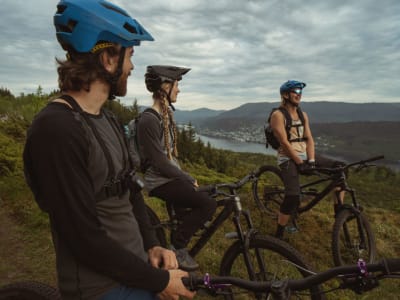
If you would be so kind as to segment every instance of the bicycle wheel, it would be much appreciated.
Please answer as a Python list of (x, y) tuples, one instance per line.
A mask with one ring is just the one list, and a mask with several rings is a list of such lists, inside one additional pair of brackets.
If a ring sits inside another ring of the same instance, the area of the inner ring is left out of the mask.
[(26, 281), (22, 282), (18, 282), (7, 285), (0, 288), (0, 300), (61, 300), (61, 296), (56, 288), (39, 282), (33, 281)]
[(165, 248), (167, 247), (167, 241), (165, 232), (162, 226), (161, 227), (161, 222), (159, 218), (155, 212), (147, 205), (146, 204), (146, 208), (150, 221), (151, 224), (156, 231), (156, 235), (159, 241), (161, 246)]
[[(231, 276), (261, 281), (303, 278), (311, 274), (305, 270), (312, 269), (304, 260), (299, 252), (285, 242), (270, 236), (264, 235), (256, 235), (250, 241), (247, 251), (254, 272), (254, 276), (249, 275), (249, 269), (246, 265), (244, 258), (245, 250), (244, 245), (239, 241), (234, 242), (225, 253), (221, 262), (220, 271), (220, 276)], [(272, 295), (260, 295), (247, 292), (234, 287), (230, 287), (226, 290), (225, 299), (271, 299)], [(323, 294), (320, 294), (321, 289), (317, 286), (303, 293), (293, 294), (293, 297), (297, 299), (311, 299), (315, 300), (324, 299)], [(257, 250), (260, 255), (257, 259)]]
[(370, 263), (374, 261), (376, 250), (375, 239), (370, 224), (363, 213), (356, 214), (356, 213), (349, 209), (345, 209), (340, 211), (335, 220), (332, 236), (332, 249), (334, 262), (336, 266), (352, 264), (356, 263), (359, 258), (362, 258), (365, 262)]
[(253, 197), (257, 205), (261, 210), (266, 212), (270, 215), (274, 217), (278, 215), (280, 206), (284, 198), (284, 192), (285, 190), (281, 174), (281, 172), (278, 168), (273, 166), (266, 165), (259, 168), (255, 175), (257, 179), (252, 183), (252, 189)]

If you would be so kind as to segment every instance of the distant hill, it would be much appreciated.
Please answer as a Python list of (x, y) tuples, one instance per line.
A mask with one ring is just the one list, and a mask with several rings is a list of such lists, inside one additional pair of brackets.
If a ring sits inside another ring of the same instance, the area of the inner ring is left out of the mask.
[[(311, 123), (334, 123), (364, 121), (374, 122), (381, 121), (400, 121), (400, 103), (365, 103), (357, 104), (353, 103), (320, 101), (318, 102), (304, 102), (300, 105), (309, 116)], [(261, 103), (247, 103), (237, 108), (223, 112), (213, 117), (205, 119), (198, 125), (202, 128), (226, 130), (232, 131), (244, 127), (248, 127), (259, 126), (264, 123), (266, 118), (272, 108), (279, 106), (279, 102), (265, 102)]]
[[(300, 105), (308, 114), (311, 122), (311, 127), (318, 151), (348, 158), (348, 159), (380, 154), (384, 154), (387, 159), (397, 164), (399, 159), (400, 147), (400, 142), (398, 138), (400, 130), (400, 103), (364, 103), (358, 104), (352, 103), (319, 101), (321, 102), (305, 102)], [(263, 124), (272, 108), (279, 106), (279, 103), (263, 102), (265, 103), (248, 103), (228, 111), (220, 112), (214, 116), (192, 121), (199, 133), (215, 137), (264, 143)], [(188, 112), (180, 112), (184, 115)]]
[[(198, 124), (202, 121), (209, 118), (215, 117), (222, 113), (226, 111), (227, 110), (214, 110), (206, 108), (199, 108), (201, 109), (189, 110), (182, 110), (176, 109), (174, 113), (175, 120), (179, 123), (182, 124), (188, 124), (189, 122), (193, 124)], [(148, 108), (147, 106), (139, 106), (139, 111), (141, 112)]]
[(206, 108), (202, 108), (190, 111), (180, 110), (176, 109), (174, 114), (175, 118), (178, 123), (184, 123), (186, 124), (190, 122), (193, 124), (197, 124), (206, 119), (215, 117), (226, 111), (224, 110), (214, 110)]

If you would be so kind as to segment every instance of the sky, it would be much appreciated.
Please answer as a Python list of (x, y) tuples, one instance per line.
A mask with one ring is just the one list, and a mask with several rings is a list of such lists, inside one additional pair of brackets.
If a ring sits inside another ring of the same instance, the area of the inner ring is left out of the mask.
[[(153, 35), (155, 42), (144, 42), (136, 48), (133, 60), (135, 68), (128, 82), (128, 93), (121, 101), (130, 106), (136, 98), (140, 105), (152, 105), (151, 95), (144, 86), (144, 75), (147, 65), (173, 65), (192, 68), (179, 85), (181, 92), (175, 105), (178, 109), (189, 110), (205, 107), (213, 109), (231, 109), (250, 102), (275, 102), (280, 100), (279, 88), (282, 83), (290, 79), (307, 82), (302, 101), (339, 101), (359, 103), (370, 102), (400, 102), (400, 0), (324, 0), (212, 0), (116, 0), (110, 1), (124, 9)], [(0, 0), (0, 87), (8, 88), (14, 95), (35, 92), (40, 85), (46, 93), (58, 88), (55, 58), (64, 58), (65, 54), (56, 40), (53, 18), (58, 0)]]

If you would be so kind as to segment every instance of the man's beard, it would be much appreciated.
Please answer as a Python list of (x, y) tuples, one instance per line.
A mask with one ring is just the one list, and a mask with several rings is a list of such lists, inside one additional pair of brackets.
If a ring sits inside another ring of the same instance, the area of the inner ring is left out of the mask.
[(115, 96), (122, 96), (122, 97), (126, 95), (127, 93), (127, 77), (129, 76), (121, 76), (118, 81), (117, 84), (115, 94)]

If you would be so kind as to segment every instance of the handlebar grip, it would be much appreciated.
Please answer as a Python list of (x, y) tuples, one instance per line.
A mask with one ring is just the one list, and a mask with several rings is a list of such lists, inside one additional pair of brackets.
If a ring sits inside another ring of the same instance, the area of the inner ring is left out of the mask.
[(183, 284), (187, 289), (191, 291), (195, 291), (199, 289), (199, 283), (200, 285), (203, 281), (197, 275), (193, 273), (189, 273), (189, 277), (182, 277), (181, 279)]
[(181, 279), (184, 286), (190, 290), (191, 290), (192, 286), (191, 281), (189, 277), (182, 277)]

